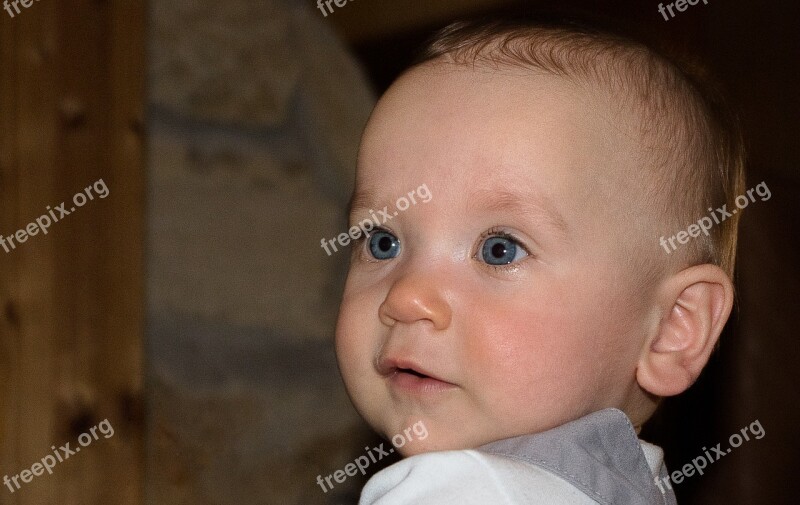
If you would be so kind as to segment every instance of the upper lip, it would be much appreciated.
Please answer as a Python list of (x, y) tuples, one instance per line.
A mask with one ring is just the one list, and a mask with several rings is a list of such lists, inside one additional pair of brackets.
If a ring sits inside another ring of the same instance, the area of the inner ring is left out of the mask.
[(450, 382), (435, 375), (412, 360), (398, 357), (386, 357), (379, 360), (377, 364), (377, 368), (379, 373), (384, 376), (389, 376), (395, 373), (395, 372), (412, 371), (432, 379), (447, 383)]

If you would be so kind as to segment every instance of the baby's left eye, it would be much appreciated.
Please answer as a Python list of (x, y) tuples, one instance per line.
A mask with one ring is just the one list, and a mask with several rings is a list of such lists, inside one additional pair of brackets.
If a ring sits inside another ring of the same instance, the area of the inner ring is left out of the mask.
[(512, 237), (501, 235), (487, 237), (480, 246), (479, 253), (480, 259), (490, 265), (497, 266), (507, 265), (513, 262), (518, 261), (529, 255), (520, 244)]

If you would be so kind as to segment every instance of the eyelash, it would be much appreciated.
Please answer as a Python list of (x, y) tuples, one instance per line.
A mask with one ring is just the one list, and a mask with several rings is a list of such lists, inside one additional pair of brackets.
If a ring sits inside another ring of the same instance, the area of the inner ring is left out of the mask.
[[(531, 252), (522, 242), (518, 237), (501, 227), (492, 227), (481, 234), (478, 242), (478, 246), (472, 258), (478, 260), (483, 242), (490, 237), (501, 237), (512, 241), (526, 253), (530, 257), (534, 256)], [(519, 266), (519, 262), (514, 262), (504, 265), (492, 265), (485, 262), (481, 261), (483, 265), (496, 271), (505, 272), (517, 269)]]
[(375, 233), (380, 232), (384, 232), (394, 234), (393, 232), (387, 229), (380, 226), (376, 226), (365, 233), (361, 233), (357, 239), (351, 239), (350, 243), (353, 245), (357, 245), (361, 244), (365, 241), (371, 236)]

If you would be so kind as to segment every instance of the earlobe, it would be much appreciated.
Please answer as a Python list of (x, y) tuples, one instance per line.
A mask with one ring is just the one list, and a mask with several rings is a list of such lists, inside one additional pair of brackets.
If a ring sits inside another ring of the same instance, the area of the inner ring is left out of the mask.
[(718, 267), (708, 263), (687, 268), (666, 281), (659, 301), (662, 315), (653, 336), (643, 349), (636, 372), (639, 385), (652, 394), (659, 396), (671, 396), (683, 392), (693, 384), (708, 361), (729, 316), (733, 305), (733, 287), (729, 277)]

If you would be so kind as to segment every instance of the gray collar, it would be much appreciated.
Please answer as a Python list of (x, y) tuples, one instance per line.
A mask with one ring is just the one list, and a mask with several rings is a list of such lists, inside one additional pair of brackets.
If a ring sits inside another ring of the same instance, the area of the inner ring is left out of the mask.
[[(663, 494), (655, 484), (653, 476), (633, 427), (625, 414), (618, 409), (608, 408), (588, 415), (550, 430), (533, 435), (526, 435), (493, 442), (480, 447), (479, 451), (505, 456), (525, 461), (544, 468), (569, 482), (600, 504), (609, 505), (629, 504), (636, 505), (676, 505), (675, 495), (670, 488)], [(663, 464), (659, 474), (666, 478), (666, 469)]]

